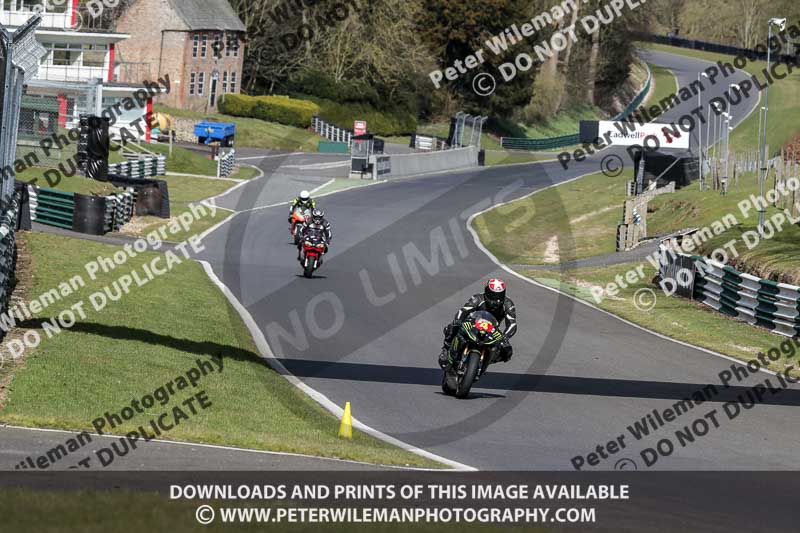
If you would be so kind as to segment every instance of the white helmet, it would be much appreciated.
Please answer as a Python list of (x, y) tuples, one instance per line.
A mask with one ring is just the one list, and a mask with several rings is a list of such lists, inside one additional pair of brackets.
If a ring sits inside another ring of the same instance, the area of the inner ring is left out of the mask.
[(299, 196), (302, 201), (307, 201), (310, 199), (310, 195), (309, 191), (305, 190), (303, 190), (302, 192), (301, 190), (300, 196)]

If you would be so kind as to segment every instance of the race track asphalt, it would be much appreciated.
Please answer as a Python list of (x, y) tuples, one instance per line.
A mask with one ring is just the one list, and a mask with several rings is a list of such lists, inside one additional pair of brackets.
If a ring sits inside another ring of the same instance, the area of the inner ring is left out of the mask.
[[(596, 468), (611, 469), (623, 458), (633, 459), (643, 469), (639, 452), (673, 433), (700, 418), (710, 426), (708, 433), (658, 461), (652, 469), (691, 470), (794, 468), (800, 433), (792, 411), (800, 402), (798, 388), (787, 390), (729, 421), (722, 407), (757, 382), (777, 378), (761, 372), (725, 389), (717, 376), (735, 363), (655, 335), (502, 271), (475, 243), (465, 224), (470, 214), (600, 169), (600, 159), (615, 153), (630, 161), (618, 147), (570, 166), (566, 171), (556, 162), (455, 172), (393, 181), (320, 199), (335, 229), (332, 250), (314, 280), (303, 279), (287, 234), (285, 207), (251, 210), (259, 205), (258, 190), (240, 195), (235, 210), (245, 212), (206, 238), (207, 252), (202, 256), (254, 317), (276, 357), (296, 376), (338, 404), (351, 401), (355, 416), (366, 424), (406, 442), (479, 469), (572, 469), (571, 460), (623, 435), (625, 448), (599, 462)], [(459, 401), (442, 395), (436, 361), (444, 326), (463, 302), (494, 276), (505, 278), (517, 307), (520, 326), (512, 362), (492, 367), (469, 400)], [(673, 422), (637, 442), (625, 428), (653, 411), (668, 408), (710, 385), (709, 400), (682, 414)], [(673, 70), (682, 86), (689, 84), (709, 63), (663, 53), (647, 52), (648, 60)], [(704, 102), (746, 77), (739, 73), (704, 92)], [(756, 94), (732, 110), (737, 125), (758, 103)], [(697, 106), (695, 99), (670, 110), (660, 122), (676, 119)]]
[[(288, 237), (285, 205), (267, 207), (287, 200), (301, 188), (317, 188), (342, 169), (304, 169), (299, 167), (336, 161), (342, 158), (274, 154), (250, 161), (266, 174), (217, 199), (219, 205), (241, 212), (205, 238), (206, 251), (201, 256), (252, 315), (277, 358), (297, 377), (341, 406), (349, 400), (358, 420), (403, 441), (481, 470), (570, 470), (571, 460), (623, 435), (625, 447), (598, 462), (596, 469), (631, 468), (628, 458), (644, 469), (639, 452), (667, 436), (675, 442), (674, 431), (688, 425), (702, 431), (704, 419), (710, 430), (656, 463), (652, 469), (687, 470), (794, 470), (800, 434), (792, 409), (800, 405), (799, 388), (783, 391), (730, 421), (723, 408), (755, 383), (778, 378), (761, 372), (725, 389), (717, 375), (735, 365), (732, 361), (665, 339), (505, 272), (482, 251), (467, 228), (467, 219), (479, 211), (600, 169), (601, 158), (617, 153), (629, 164), (623, 151), (613, 148), (562, 169), (559, 163), (551, 162), (453, 172), (392, 181), (320, 198), (320, 205), (327, 210), (335, 232), (332, 250), (314, 280), (303, 279)], [(459, 306), (482, 287), (488, 277), (504, 277), (517, 307), (520, 329), (513, 341), (516, 356), (509, 364), (493, 366), (466, 401), (443, 396), (436, 358), (441, 345), (442, 329)], [(156, 445), (143, 448), (128, 469), (204, 469), (213, 463), (228, 469), (273, 468), (272, 459), (254, 459), (252, 452)], [(655, 410), (667, 409), (713, 384), (717, 393), (643, 439), (636, 441), (625, 428)], [(7, 428), (0, 433), (5, 443), (2, 468), (9, 468), (25, 454), (51, 446), (54, 439)], [(683, 87), (710, 64), (664, 53), (647, 52), (648, 60), (673, 70)], [(275, 469), (327, 468), (323, 462), (275, 461)], [(753, 96), (732, 111), (737, 125), (758, 103)], [(705, 102), (745, 75), (738, 74), (703, 93)], [(536, 224), (536, 194), (531, 209), (508, 218)], [(669, 111), (662, 122), (676, 118), (695, 107), (694, 100)]]

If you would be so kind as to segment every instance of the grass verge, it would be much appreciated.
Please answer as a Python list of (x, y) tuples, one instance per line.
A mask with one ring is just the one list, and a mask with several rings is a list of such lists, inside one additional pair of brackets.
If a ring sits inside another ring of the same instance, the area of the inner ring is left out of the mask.
[(612, 178), (599, 173), (550, 188), (483, 214), (475, 219), (474, 226), (483, 242), (498, 259), (509, 264), (556, 264), (562, 259), (569, 260), (615, 252), (616, 226), (621, 218), (622, 206), (625, 199), (625, 182), (632, 179), (632, 169)]
[[(89, 296), (134, 269), (145, 277), (142, 266), (158, 254), (146, 253), (129, 260), (125, 267), (90, 280), (83, 266), (99, 256), (109, 256), (120, 248), (87, 241), (76, 241), (52, 235), (35, 233), (24, 235), (32, 257), (34, 279), (29, 295), (40, 295), (80, 272), (87, 285), (24, 323), (22, 328), (39, 329), (41, 321), (85, 299), (87, 317), (59, 335), (44, 339), (41, 345), (16, 363), (6, 405), (0, 414), (4, 422), (26, 426), (49, 427), (73, 430), (91, 430), (91, 421), (107, 411), (117, 411), (187, 371), (197, 360), (223, 359), (224, 371), (204, 377), (198, 387), (176, 395), (172, 402), (178, 402), (204, 389), (213, 405), (175, 426), (163, 438), (308, 454), (390, 464), (433, 466), (437, 464), (355, 431), (352, 442), (337, 438), (338, 421), (263, 363), (242, 321), (197, 262), (186, 261), (109, 305), (99, 313), (89, 304)], [(152, 414), (137, 414), (114, 431), (123, 434), (149, 422)]]
[[(603, 267), (585, 268), (565, 271), (523, 270), (521, 273), (545, 285), (556, 288), (655, 332), (745, 361), (751, 360), (759, 353), (781, 344), (786, 338), (770, 333), (765, 330), (747, 325), (712, 310), (703, 304), (676, 296), (668, 297), (652, 282), (656, 269), (646, 261)], [(644, 278), (621, 289), (618, 295), (604, 298), (599, 305), (591, 295), (590, 286), (604, 286), (615, 281), (617, 275), (625, 276), (627, 272), (640, 266), (645, 274)], [(655, 305), (648, 311), (638, 309), (634, 304), (634, 297), (640, 289), (653, 289), (656, 294)], [(788, 363), (798, 368), (798, 356), (788, 357), (782, 353), (782, 358), (770, 367), (776, 371), (782, 371)]]
[(672, 71), (668, 69), (653, 64), (647, 63), (651, 70), (654, 87), (649, 97), (644, 103), (643, 106), (655, 105), (663, 100), (667, 99), (670, 95), (675, 93), (677, 86), (677, 81)]
[(215, 113), (206, 114), (172, 108), (166, 106), (156, 105), (153, 109), (158, 112), (162, 112), (176, 117), (193, 119), (199, 121), (206, 119), (236, 124), (236, 145), (243, 147), (292, 150), (315, 152), (320, 137), (312, 131), (250, 118), (237, 117)]

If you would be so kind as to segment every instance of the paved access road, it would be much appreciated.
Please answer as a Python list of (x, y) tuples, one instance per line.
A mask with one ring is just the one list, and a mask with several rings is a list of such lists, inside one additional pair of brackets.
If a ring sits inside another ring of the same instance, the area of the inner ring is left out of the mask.
[[(729, 421), (722, 405), (769, 375), (761, 373), (743, 381), (740, 388), (723, 389), (717, 376), (733, 362), (659, 337), (504, 272), (481, 251), (466, 228), (467, 216), (550, 185), (600, 170), (600, 159), (619, 150), (604, 152), (564, 171), (557, 162), (449, 173), (385, 183), (320, 199), (334, 226), (333, 249), (315, 280), (304, 280), (287, 237), (285, 207), (251, 210), (265, 204), (259, 183), (240, 189), (236, 209), (245, 212), (206, 238), (205, 259), (250, 312), (278, 358), (296, 376), (340, 405), (351, 400), (355, 417), (377, 429), (441, 455), (481, 469), (571, 469), (571, 460), (623, 435), (625, 447), (597, 466), (611, 470), (619, 459), (631, 458), (642, 466), (639, 452), (672, 433), (715, 409), (719, 427), (708, 417), (709, 433), (654, 465), (664, 469), (784, 469), (795, 467), (800, 436), (795, 410), (800, 402), (798, 389), (787, 391)], [(494, 366), (468, 401), (458, 401), (440, 394), (440, 372), (436, 364), (444, 324), (449, 321), (457, 308), (492, 276), (504, 276), (518, 311), (520, 330), (513, 342), (517, 353), (511, 364)], [(655, 410), (663, 411), (711, 383), (719, 393), (644, 440), (637, 442), (625, 428)], [(709, 63), (651, 51), (648, 60), (674, 70), (682, 86), (692, 82)], [(732, 110), (737, 124), (758, 104), (754, 96)], [(673, 120), (696, 106), (696, 98), (665, 115)], [(704, 102), (727, 89), (727, 81), (703, 93)], [(523, 223), (535, 223), (535, 195), (532, 219)], [(520, 211), (517, 220), (532, 214)], [(728, 81), (742, 81), (744, 74)]]

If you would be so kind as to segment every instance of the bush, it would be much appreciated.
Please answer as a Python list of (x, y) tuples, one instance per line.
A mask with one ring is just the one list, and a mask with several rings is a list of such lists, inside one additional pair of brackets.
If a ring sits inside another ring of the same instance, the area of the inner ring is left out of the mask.
[(397, 136), (410, 134), (416, 131), (417, 121), (413, 115), (407, 112), (398, 111), (394, 112), (380, 111), (366, 104), (342, 104), (328, 100), (315, 99), (320, 108), (319, 116), (328, 122), (345, 129), (352, 129), (354, 120), (363, 120), (367, 122), (368, 130), (371, 133), (384, 136)]
[(313, 102), (305, 100), (293, 99), (286, 96), (264, 96), (252, 97), (244, 95), (225, 95), (219, 105), (219, 110), (223, 113), (235, 116), (248, 117), (303, 128), (309, 127), (312, 117), (320, 111), (319, 106)]
[(564, 86), (561, 80), (541, 75), (535, 79), (533, 90), (533, 95), (530, 102), (523, 110), (523, 118), (530, 122), (545, 122), (551, 120), (558, 111)]
[(287, 85), (290, 92), (305, 95), (310, 95), (318, 98), (341, 102), (360, 103), (368, 103), (374, 106), (380, 105), (381, 101), (376, 90), (371, 85), (354, 81), (347, 81), (337, 82), (329, 75), (321, 71), (309, 70), (300, 74)]
[(246, 95), (230, 94), (224, 94), (220, 100), (218, 106), (220, 112), (229, 115), (244, 117), (252, 117), (254, 112), (255, 106), (258, 101), (254, 98)]

